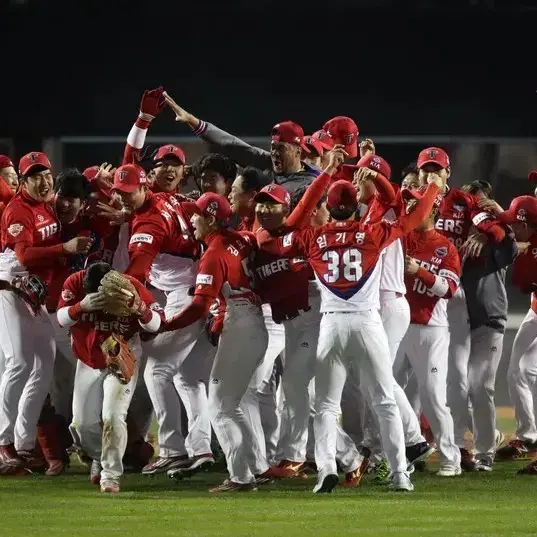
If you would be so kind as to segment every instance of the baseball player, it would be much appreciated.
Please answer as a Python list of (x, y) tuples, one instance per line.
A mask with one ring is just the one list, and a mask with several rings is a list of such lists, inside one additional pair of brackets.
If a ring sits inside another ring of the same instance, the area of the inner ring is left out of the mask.
[(268, 231), (261, 229), (257, 236), (260, 247), (291, 257), (306, 256), (314, 272), (321, 291), (321, 320), (315, 381), (316, 402), (315, 431), (315, 458), (319, 474), (314, 493), (330, 492), (339, 481), (336, 466), (336, 441), (341, 395), (349, 367), (358, 367), (379, 422), (383, 443), (392, 471), (392, 484), (396, 490), (413, 490), (407, 469), (401, 419), (393, 394), (394, 382), (387, 340), (378, 311), (378, 294), (380, 274), (377, 264), (380, 252), (383, 248), (415, 227), (430, 210), (438, 189), (438, 185), (431, 185), (423, 202), (417, 210), (393, 224), (382, 222), (367, 227), (356, 221), (357, 191), (348, 181), (335, 181), (329, 190), (327, 204), (333, 221), (318, 228), (306, 228), (302, 231), (294, 231), (278, 239), (273, 238)]
[(497, 451), (497, 458), (506, 459), (519, 459), (527, 457), (529, 451), (537, 451), (537, 393), (535, 385), (535, 378), (537, 374), (537, 361), (536, 357), (537, 347), (537, 283), (535, 275), (537, 267), (537, 200), (531, 196), (521, 196), (512, 200), (510, 208), (498, 216), (503, 222), (511, 224), (517, 240), (523, 243), (529, 243), (526, 249), (516, 259), (513, 266), (512, 282), (524, 293), (531, 293), (531, 305), (515, 336), (508, 369), (508, 384), (510, 396), (515, 409), (516, 427), (516, 439)]
[[(132, 215), (129, 248), (130, 263), (125, 273), (141, 281), (146, 281), (167, 294), (165, 309), (167, 319), (176, 314), (192, 301), (191, 293), (194, 285), (200, 249), (199, 243), (192, 236), (189, 223), (190, 216), (174, 196), (163, 194), (153, 194), (147, 189), (145, 172), (137, 165), (129, 164), (118, 168), (114, 176), (114, 189), (121, 197), (123, 205)], [(178, 388), (181, 368), (203, 331), (202, 323), (197, 321), (184, 330), (160, 334), (146, 345), (147, 361), (144, 377), (153, 405), (159, 426), (159, 458), (145, 467), (141, 473), (149, 475), (196, 463), (203, 464), (214, 460), (210, 448), (210, 425), (207, 420), (196, 418), (207, 414), (206, 401), (198, 392), (201, 388), (198, 384), (185, 394), (191, 398), (189, 403), (196, 426), (189, 429), (190, 445), (194, 447), (193, 462), (189, 458), (181, 431), (181, 418)]]
[[(491, 244), (483, 234), (470, 235), (465, 247), (466, 255), (461, 283), (465, 292), (471, 328), (471, 350), (468, 368), (468, 379), (470, 407), (476, 463), (476, 471), (490, 471), (498, 445), (503, 442), (503, 434), (496, 430), (496, 408), (494, 399), (496, 378), (496, 374), (502, 354), (504, 334), (507, 326), (508, 302), (505, 281), (507, 267), (513, 263), (518, 254), (527, 248), (528, 243), (517, 243), (513, 233), (507, 233), (504, 239), (497, 244)], [(504, 211), (493, 199), (491, 185), (485, 181), (475, 181), (462, 188), (480, 199), (479, 205), (497, 216)]]
[[(443, 191), (444, 200), (435, 225), (437, 231), (444, 235), (459, 250), (467, 240), (469, 231), (473, 224), (478, 231), (488, 236), (490, 240), (496, 244), (505, 238), (505, 231), (491, 213), (480, 208), (477, 198), (458, 189), (448, 187), (447, 182), (451, 174), (450, 161), (446, 152), (442, 148), (431, 147), (420, 151), (417, 161), (420, 183), (425, 184), (430, 173), (439, 174), (444, 183)], [(455, 441), (461, 451), (461, 463), (463, 468), (474, 469), (475, 463), (473, 455), (468, 451), (465, 438), (470, 422), (468, 407), (468, 365), (470, 349), (470, 325), (464, 290), (459, 286), (457, 293), (448, 301), (448, 318), (450, 330), (450, 342), (447, 393), (447, 400), (453, 417), (455, 432)]]
[(179, 106), (168, 94), (164, 91), (166, 102), (176, 115), (176, 120), (190, 126), (194, 133), (206, 142), (210, 144), (242, 166), (254, 166), (260, 169), (271, 169), (270, 173), (272, 181), (285, 187), (290, 194), (296, 189), (309, 184), (321, 172), (318, 168), (301, 161), (302, 151), (309, 153), (309, 149), (304, 142), (304, 132), (301, 126), (291, 121), (284, 121), (274, 126), (271, 133), (271, 152), (255, 147), (207, 122), (200, 120)]
[(9, 203), (2, 216), (2, 252), (0, 256), (0, 278), (4, 283), (4, 290), (0, 291), (0, 343), (5, 359), (5, 368), (0, 384), (0, 462), (12, 467), (31, 466), (34, 459), (32, 455), (36, 442), (36, 428), (43, 404), (51, 384), (54, 364), (55, 346), (53, 330), (45, 310), (37, 306), (43, 301), (47, 292), (34, 285), (33, 294), (43, 295), (34, 303), (29, 304), (22, 297), (28, 298), (27, 294), (17, 293), (13, 285), (15, 281), (26, 281), (30, 273), (35, 275), (46, 285), (50, 285), (62, 269), (66, 259), (75, 254), (88, 252), (91, 242), (90, 237), (75, 237), (62, 244), (60, 237), (60, 225), (50, 204), (53, 194), (53, 180), (50, 163), (45, 153), (33, 152), (22, 157), (19, 166), (22, 184), (20, 192)]
[(19, 178), (11, 159), (5, 155), (0, 155), (0, 203), (6, 206), (16, 193), (19, 186)]
[[(232, 212), (228, 201), (218, 194), (205, 193), (194, 203), (188, 203), (188, 209), (194, 213), (192, 220), (196, 238), (207, 243), (207, 249), (201, 257), (195, 288), (193, 301), (178, 315), (167, 321), (166, 329), (181, 330), (207, 316), (216, 301), (219, 316), (223, 316), (223, 327), (219, 337), (218, 346), (210, 377), (209, 390), (209, 406), (212, 425), (226, 457), (230, 477), (219, 486), (214, 488), (210, 492), (235, 492), (256, 490), (256, 474), (261, 469), (251, 466), (256, 457), (254, 450), (254, 432), (251, 415), (244, 413), (240, 402), (247, 390), (254, 372), (262, 360), (266, 350), (268, 338), (259, 299), (252, 289), (253, 271), (251, 264), (255, 248), (250, 239), (228, 228)], [(269, 468), (265, 460), (263, 473)]]
[[(120, 491), (119, 480), (123, 472), (122, 460), (127, 443), (127, 433), (126, 416), (137, 379), (141, 348), (138, 332), (142, 330), (155, 333), (160, 328), (162, 311), (147, 289), (135, 278), (127, 277), (138, 296), (133, 297), (132, 315), (118, 316), (107, 312), (107, 296), (100, 290), (104, 277), (112, 270), (109, 264), (99, 262), (72, 275), (64, 282), (57, 314), (58, 324), (71, 330), (73, 352), (78, 360), (74, 388), (72, 429), (74, 429), (83, 449), (93, 460), (90, 477), (92, 483), (99, 484), (102, 492), (115, 493)], [(131, 377), (121, 381), (109, 370), (103, 346), (111, 334), (121, 337), (128, 345), (136, 360)]]
[[(449, 332), (446, 308), (446, 300), (454, 295), (459, 284), (460, 270), (460, 262), (456, 248), (442, 235), (434, 229), (435, 219), (443, 200), (438, 195), (433, 209), (420, 225), (406, 239), (405, 280), (411, 315), (410, 325), (400, 345), (398, 353), (401, 360), (406, 355), (416, 376), (424, 413), (435, 437), (440, 455), (440, 469), (436, 475), (447, 477), (461, 475), (460, 452), (454, 441), (453, 420), (446, 402), (446, 389), (449, 341)], [(405, 201), (407, 212), (412, 210), (417, 201), (422, 197), (421, 191), (404, 190), (402, 194)]]
[[(362, 218), (364, 224), (377, 222), (383, 219), (390, 222), (404, 213), (403, 201), (397, 187), (389, 182), (391, 175), (391, 170), (387, 162), (381, 157), (375, 154), (375, 147), (372, 141), (368, 139), (360, 143), (361, 160), (353, 167), (360, 195), (359, 202), (367, 204), (367, 209)], [(410, 309), (405, 295), (406, 291), (404, 281), (404, 257), (402, 240), (398, 239), (386, 247), (381, 258), (380, 301), (380, 313), (389, 343), (392, 365), (395, 361), (398, 349), (410, 323)], [(394, 388), (394, 393), (403, 423), (407, 458), (410, 465), (428, 458), (434, 451), (421, 434), (419, 423), (404, 391), (396, 381)], [(372, 417), (371, 413), (367, 411), (365, 425), (370, 437), (365, 444), (375, 453), (380, 451), (376, 443), (378, 427), (371, 419), (367, 420), (367, 416)]]
[[(302, 259), (278, 256), (261, 249), (256, 259), (256, 271), (259, 278), (261, 295), (270, 301), (273, 319), (285, 326), (285, 358), (283, 362), (282, 380), (283, 404), (281, 433), (278, 445), (278, 467), (271, 469), (270, 474), (279, 477), (293, 477), (302, 469), (306, 460), (308, 428), (310, 412), (309, 384), (314, 375), (314, 370), (320, 319), (320, 295), (311, 270)], [(320, 213), (315, 207), (345, 156), (342, 146), (336, 146), (331, 153), (328, 168), (308, 188), (289, 217), (284, 217), (289, 211), (290, 196), (282, 187), (275, 185), (266, 186), (256, 198), (257, 203), (256, 214), (260, 224), (275, 236), (284, 234), (294, 229), (300, 229), (309, 224), (313, 213)], [(339, 461), (346, 475), (346, 486), (358, 486), (361, 476), (358, 472), (363, 458), (352, 443), (343, 440), (340, 444)]]

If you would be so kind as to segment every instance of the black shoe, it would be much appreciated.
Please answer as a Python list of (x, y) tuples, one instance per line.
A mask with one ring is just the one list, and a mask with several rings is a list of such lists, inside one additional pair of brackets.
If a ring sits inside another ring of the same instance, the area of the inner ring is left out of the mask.
[(477, 459), (475, 466), (475, 470), (488, 472), (492, 471), (492, 465), (490, 461), (486, 459), (479, 459), (478, 461)]
[(414, 465), (415, 463), (427, 460), (436, 450), (426, 442), (424, 441), (411, 446), (406, 447), (406, 457), (408, 461), (408, 466)]

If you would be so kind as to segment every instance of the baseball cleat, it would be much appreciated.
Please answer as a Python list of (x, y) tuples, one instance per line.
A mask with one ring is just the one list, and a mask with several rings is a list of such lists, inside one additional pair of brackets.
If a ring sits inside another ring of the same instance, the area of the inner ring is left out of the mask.
[(525, 460), (529, 459), (536, 454), (537, 444), (517, 439), (511, 441), (506, 445), (497, 450), (495, 457), (498, 460)]
[(313, 491), (314, 494), (327, 493), (331, 493), (334, 488), (335, 488), (339, 481), (339, 477), (336, 473), (320, 472), (318, 476), (318, 479)]
[(518, 476), (519, 475), (537, 475), (537, 460), (533, 460), (521, 469), (517, 471)]
[(222, 484), (209, 490), (209, 492), (213, 493), (226, 492), (250, 492), (257, 491), (257, 487), (255, 482), (249, 483), (238, 483), (234, 482), (227, 478)]
[(187, 466), (170, 470), (167, 471), (167, 476), (172, 479), (181, 480), (185, 478), (189, 478), (198, 473), (206, 470), (215, 464), (215, 460), (211, 452), (193, 457), (190, 461), (190, 466)]
[(291, 478), (296, 476), (300, 473), (303, 468), (305, 464), (304, 462), (296, 462), (287, 460), (283, 460), (275, 467), (271, 468), (267, 471), (270, 476), (274, 478)]
[(269, 475), (267, 475), (269, 471), (268, 470), (262, 474), (255, 475), (255, 479), (256, 485), (261, 485), (273, 483), (275, 480), (275, 478)]
[(490, 460), (486, 459), (480, 459), (476, 461), (475, 470), (478, 471), (483, 471), (488, 472), (492, 471), (492, 464)]
[(2, 465), (14, 467), (23, 467), (24, 465), (23, 461), (18, 455), (15, 449), (13, 444), (9, 444), (5, 445), (0, 445), (0, 464)]
[(119, 493), (120, 491), (120, 486), (118, 481), (114, 480), (103, 480), (100, 485), (100, 488), (101, 492), (106, 493)]
[(369, 465), (369, 458), (364, 458), (361, 463), (359, 467), (352, 472), (346, 473), (344, 482), (341, 484), (345, 488), (354, 488), (358, 487), (364, 474), (365, 474), (367, 469)]
[(436, 449), (427, 442), (421, 442), (405, 448), (406, 456), (408, 463), (409, 467), (415, 465), (419, 462), (426, 461), (431, 455), (435, 453)]
[(373, 482), (378, 485), (386, 485), (390, 484), (390, 472), (387, 463), (385, 459), (381, 459), (375, 466), (373, 471), (375, 475)]
[(442, 477), (451, 477), (458, 476), (462, 474), (462, 470), (461, 467), (453, 465), (447, 464), (443, 465), (442, 464), (436, 475)]
[(11, 466), (0, 464), (0, 476), (5, 477), (3, 476), (10, 477), (18, 477), (30, 475), (33, 473), (29, 469), (22, 467)]
[(461, 460), (460, 465), (463, 470), (469, 472), (475, 470), (476, 462), (474, 455), (468, 450), (464, 448), (459, 448), (460, 452)]
[(22, 451), (16, 452), (18, 457), (22, 462), (22, 466), (32, 471), (39, 472), (45, 471), (47, 467), (45, 460), (41, 457), (36, 457), (33, 452), (27, 451)]
[(68, 466), (61, 460), (53, 460), (48, 462), (48, 468), (45, 473), (46, 476), (54, 477), (63, 474)]
[(389, 486), (391, 490), (398, 491), (405, 491), (410, 492), (414, 490), (414, 486), (411, 481), (408, 472), (394, 472), (391, 477), (391, 482)]
[(93, 460), (91, 465), (90, 474), (90, 482), (95, 485), (100, 485), (102, 467), (100, 461), (96, 460)]
[(153, 475), (158, 474), (165, 473), (170, 470), (178, 469), (183, 467), (187, 467), (191, 464), (188, 455), (181, 455), (183, 456), (165, 457), (159, 457), (154, 461), (150, 463), (143, 468), (141, 473), (144, 475)]

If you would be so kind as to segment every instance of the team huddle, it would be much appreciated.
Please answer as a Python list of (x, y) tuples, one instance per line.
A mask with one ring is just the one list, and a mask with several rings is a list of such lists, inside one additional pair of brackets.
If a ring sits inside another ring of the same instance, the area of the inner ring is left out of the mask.
[[(143, 93), (139, 114), (128, 135), (122, 164), (116, 169), (110, 164), (61, 171), (56, 177), (46, 153), (33, 152), (21, 157), (17, 172), (9, 157), (0, 156), (1, 242), (0, 271), (0, 476), (17, 476), (41, 471), (52, 477), (64, 473), (73, 450), (88, 467), (90, 481), (106, 493), (119, 493), (121, 476), (127, 469), (147, 475), (164, 474), (179, 481), (214, 467), (220, 452), (230, 476), (210, 492), (252, 491), (273, 480), (318, 474), (313, 493), (329, 493), (338, 485), (357, 488), (365, 472), (374, 471), (376, 481), (398, 491), (413, 491), (412, 471), (426, 468), (428, 457), (439, 451), (439, 477), (454, 477), (465, 471), (491, 471), (495, 460), (529, 458), (537, 449), (534, 349), (537, 341), (537, 197), (516, 197), (506, 211), (495, 202), (490, 184), (477, 180), (459, 189), (449, 187), (450, 161), (444, 149), (433, 147), (420, 151), (416, 163), (403, 172), (401, 186), (392, 182), (391, 168), (369, 139), (358, 143), (358, 128), (351, 118), (337, 115), (308, 137), (299, 124), (285, 120), (272, 128), (269, 152), (253, 146), (185, 111), (160, 87)], [(517, 438), (502, 447), (504, 435), (496, 429), (494, 385), (507, 323), (506, 268), (513, 264), (513, 282), (533, 300), (514, 342), (509, 369), (509, 390), (516, 413)], [(167, 107), (198, 136), (219, 150), (188, 164), (180, 147), (166, 144), (150, 155), (144, 141), (152, 123)], [(158, 454), (148, 439), (153, 418), (158, 422)], [(537, 474), (537, 462), (531, 461), (520, 472)]]

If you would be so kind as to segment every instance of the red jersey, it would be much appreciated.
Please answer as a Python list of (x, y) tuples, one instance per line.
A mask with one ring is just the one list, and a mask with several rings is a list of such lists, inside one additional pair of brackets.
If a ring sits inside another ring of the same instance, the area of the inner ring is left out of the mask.
[(254, 311), (259, 312), (261, 303), (254, 290), (253, 273), (251, 264), (256, 248), (249, 236), (244, 236), (233, 230), (228, 229), (209, 235), (205, 238), (207, 249), (201, 257), (198, 273), (196, 277), (195, 296), (202, 296), (215, 299), (221, 316), (225, 311), (224, 322), (228, 322), (239, 316), (249, 315)]
[[(136, 316), (119, 317), (98, 311), (93, 312), (83, 313), (81, 318), (74, 324), (70, 328), (72, 340), (72, 349), (75, 356), (88, 366), (97, 369), (105, 369), (106, 361), (99, 345), (111, 334), (119, 334), (127, 341), (142, 329)], [(63, 286), (59, 302), (58, 309), (74, 306), (82, 300), (86, 294), (83, 288), (83, 281), (86, 271), (82, 270), (75, 273), (68, 277)], [(147, 306), (160, 314), (164, 318), (164, 312), (151, 294), (140, 282), (127, 276), (136, 288), (140, 297)]]
[(411, 323), (432, 326), (448, 326), (446, 299), (451, 298), (458, 288), (461, 269), (459, 257), (457, 250), (449, 240), (437, 231), (431, 230), (429, 231), (413, 231), (406, 237), (407, 255), (415, 259), (420, 266), (417, 273), (412, 275), (405, 274), (406, 296), (409, 303), (411, 315)]
[(491, 213), (483, 210), (478, 206), (478, 199), (474, 196), (457, 189), (450, 188), (445, 194), (439, 217), (436, 222), (435, 229), (447, 237), (450, 242), (458, 249), (462, 246), (467, 239), (470, 229), (473, 225), (480, 231), (488, 235), (493, 237), (495, 242), (501, 241), (505, 235), (505, 231)]
[(288, 258), (305, 256), (313, 270), (321, 293), (321, 313), (339, 311), (344, 312), (374, 309), (379, 307), (379, 287), (380, 273), (378, 261), (381, 250), (406, 232), (401, 222), (393, 223), (381, 222), (371, 225), (366, 225), (354, 220), (350, 221), (335, 221), (317, 228), (309, 227), (289, 233), (281, 238), (274, 239), (264, 230), (257, 236), (262, 248), (268, 248), (267, 238), (271, 241), (270, 249)]
[(128, 248), (130, 260), (129, 266), (125, 272), (141, 280), (146, 279), (156, 288), (166, 291), (171, 291), (181, 287), (190, 287), (194, 285), (197, 263), (200, 253), (200, 244), (194, 239), (190, 223), (191, 215), (183, 209), (181, 202), (172, 194), (156, 194), (148, 193), (143, 207), (136, 212), (131, 223), (131, 234)]
[(362, 222), (365, 224), (375, 223), (385, 218), (389, 221), (393, 221), (401, 216), (404, 212), (404, 205), (399, 186), (392, 184), (393, 189), (395, 194), (395, 198), (389, 199), (378, 191), (370, 199), (367, 204), (367, 208), (364, 215), (362, 217)]
[(23, 191), (20, 191), (9, 203), (2, 214), (1, 237), (3, 255), (16, 252), (20, 265), (30, 272), (37, 275), (49, 286), (58, 273), (65, 265), (66, 257), (63, 253), (61, 238), (61, 227), (50, 204), (36, 201)]
[[(305, 258), (300, 256), (292, 257), (273, 253), (260, 249), (255, 256), (255, 273), (257, 280), (257, 290), (263, 302), (271, 305), (273, 320), (278, 323), (297, 314), (299, 310), (307, 310), (309, 306), (309, 283), (311, 276), (311, 270), (305, 262)], [(285, 229), (281, 234), (289, 232)]]
[(530, 244), (526, 252), (517, 256), (513, 265), (512, 282), (524, 293), (532, 293), (531, 306), (532, 310), (537, 314), (537, 233), (534, 233), (529, 240)]

